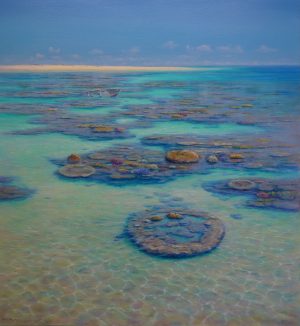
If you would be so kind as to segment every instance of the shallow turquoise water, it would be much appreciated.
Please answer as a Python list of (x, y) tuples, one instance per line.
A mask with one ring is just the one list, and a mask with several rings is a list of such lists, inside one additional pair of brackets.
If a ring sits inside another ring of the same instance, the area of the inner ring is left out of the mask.
[[(203, 182), (227, 178), (252, 176), (272, 178), (281, 178), (283, 173), (216, 169), (209, 174), (181, 176), (175, 180), (161, 184), (147, 184), (126, 185), (121, 187), (85, 181), (62, 180), (55, 175), (56, 167), (49, 159), (64, 157), (70, 153), (84, 153), (102, 149), (118, 143), (138, 143), (141, 137), (153, 134), (176, 134), (187, 133), (221, 137), (230, 134), (242, 135), (267, 136), (269, 131), (261, 126), (243, 126), (232, 123), (200, 124), (176, 121), (156, 122), (149, 128), (133, 128), (129, 130), (137, 137), (127, 140), (93, 141), (57, 133), (40, 135), (13, 135), (8, 132), (32, 127), (29, 122), (33, 116), (0, 113), (1, 146), (0, 175), (16, 177), (16, 184), (28, 187), (35, 190), (34, 196), (22, 201), (1, 202), (1, 294), (0, 301), (4, 311), (3, 320), (4, 325), (227, 325), (296, 325), (299, 315), (299, 241), (300, 213), (254, 209), (243, 206), (244, 196), (226, 198), (206, 192), (201, 186)], [(114, 240), (122, 232), (128, 215), (173, 198), (178, 198), (189, 206), (215, 214), (226, 224), (226, 235), (219, 248), (207, 255), (181, 260), (163, 259), (148, 255), (140, 251), (126, 239)], [(205, 81), (234, 82), (255, 86), (255, 92), (241, 87), (240, 94), (241, 98), (249, 91), (260, 105), (255, 114), (266, 105), (263, 95), (266, 89), (293, 91), (295, 82), (300, 83), (299, 72), (288, 69), (284, 72), (244, 70), (230, 70), (193, 73), (181, 75), (176, 73), (126, 76), (133, 85), (151, 81)], [(7, 76), (3, 74), (0, 78), (2, 88), (3, 82), (13, 85), (20, 79), (34, 85), (41, 80), (41, 76), (13, 75)], [(279, 102), (278, 107), (288, 106), (295, 117), (300, 112), (292, 106), (299, 93), (273, 99), (270, 103)], [(150, 102), (161, 98), (170, 99), (176, 91), (161, 90), (148, 94)], [(64, 75), (55, 74), (44, 80), (53, 85), (60, 85)], [(115, 107), (112, 101), (111, 110), (118, 110), (132, 100), (123, 95)], [(134, 123), (135, 119), (119, 118), (118, 123)], [(291, 170), (283, 176), (292, 178), (300, 175)], [(22, 103), (22, 99), (16, 99), (12, 97), (3, 101)], [(231, 219), (230, 214), (241, 214), (242, 220)], [(64, 98), (55, 100), (58, 106), (64, 102)], [(275, 80), (269, 77), (276, 73), (280, 78)], [(51, 100), (43, 99), (42, 102), (52, 104)], [(108, 107), (104, 114), (112, 112)], [(93, 74), (90, 79), (98, 78)]]
[(154, 134), (192, 134), (204, 136), (216, 136), (216, 137), (228, 134), (237, 134), (242, 133), (256, 135), (254, 134), (258, 134), (262, 131), (259, 127), (251, 126), (241, 126), (234, 124), (227, 123), (221, 124), (210, 124), (192, 123), (181, 121), (169, 121), (165, 122), (160, 122), (154, 123), (154, 126), (150, 128), (136, 129), (132, 129), (132, 131), (135, 135), (139, 137), (143, 137)]

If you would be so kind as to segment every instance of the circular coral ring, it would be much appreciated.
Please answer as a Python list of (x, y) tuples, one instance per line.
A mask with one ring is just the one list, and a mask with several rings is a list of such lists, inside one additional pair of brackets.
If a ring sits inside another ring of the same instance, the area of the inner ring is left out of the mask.
[(235, 179), (237, 180), (232, 180), (228, 182), (229, 189), (230, 188), (231, 188), (235, 190), (239, 190), (243, 191), (250, 190), (256, 187), (256, 183), (250, 180), (244, 179)]
[(204, 212), (181, 209), (176, 209), (172, 208), (172, 212), (180, 214), (182, 218), (177, 220), (169, 219), (168, 217), (169, 209), (160, 209), (137, 213), (130, 216), (128, 220), (126, 231), (130, 238), (139, 248), (147, 253), (160, 256), (176, 258), (189, 257), (210, 252), (220, 244), (225, 234), (225, 227), (221, 220)]
[(77, 177), (88, 177), (96, 172), (95, 168), (92, 167), (92, 166), (81, 164), (67, 164), (58, 170), (58, 172), (62, 175), (66, 177), (76, 178)]

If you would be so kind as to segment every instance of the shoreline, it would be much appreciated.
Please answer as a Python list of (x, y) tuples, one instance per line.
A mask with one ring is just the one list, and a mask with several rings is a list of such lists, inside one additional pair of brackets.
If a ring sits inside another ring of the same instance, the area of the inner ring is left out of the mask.
[(209, 68), (178, 67), (156, 66), (150, 67), (152, 66), (107, 66), (85, 65), (0, 65), (0, 72), (166, 72), (171, 71), (202, 71), (209, 70)]

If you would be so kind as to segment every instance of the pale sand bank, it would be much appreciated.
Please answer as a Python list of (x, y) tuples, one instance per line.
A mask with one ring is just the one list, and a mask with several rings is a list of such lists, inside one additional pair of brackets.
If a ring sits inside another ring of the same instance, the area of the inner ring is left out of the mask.
[(0, 65), (0, 72), (151, 72), (160, 71), (164, 72), (173, 71), (191, 71), (208, 70), (211, 68), (203, 68), (181, 67), (168, 67), (134, 66), (105, 66), (83, 65)]

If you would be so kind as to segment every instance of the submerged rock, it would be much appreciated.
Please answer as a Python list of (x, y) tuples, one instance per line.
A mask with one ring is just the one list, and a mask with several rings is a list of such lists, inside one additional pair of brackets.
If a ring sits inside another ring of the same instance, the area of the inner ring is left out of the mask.
[(288, 201), (292, 201), (292, 200), (296, 199), (297, 193), (296, 195), (296, 191), (291, 191), (285, 190), (287, 191), (277, 191), (279, 192), (275, 193), (276, 197), (278, 197), (280, 199)]
[(133, 170), (132, 169), (132, 173), (137, 175), (140, 176), (145, 176), (150, 174), (150, 170), (146, 168), (138, 168)]
[(211, 164), (215, 164), (218, 163), (219, 160), (217, 156), (215, 155), (209, 155), (206, 159), (207, 162)]
[(89, 158), (95, 160), (100, 160), (106, 157), (105, 156), (103, 153), (99, 152), (94, 152), (96, 153), (92, 153), (88, 155)]
[(81, 177), (88, 177), (95, 173), (97, 171), (92, 166), (81, 164), (68, 164), (59, 169), (58, 172), (62, 175), (66, 177), (74, 178)]
[(251, 181), (252, 180), (240, 179), (235, 179), (237, 180), (232, 180), (228, 182), (228, 187), (237, 190), (249, 190), (255, 188), (256, 186), (255, 182)]
[(270, 208), (288, 211), (293, 211), (295, 212), (300, 210), (300, 202), (298, 201), (291, 201), (271, 199), (259, 199), (257, 200), (253, 200), (248, 202), (248, 206), (252, 207), (261, 208)]
[(23, 187), (16, 186), (11, 184), (14, 180), (14, 178), (12, 177), (0, 176), (0, 201), (12, 200), (17, 199), (24, 199), (28, 197), (32, 194), (33, 194), (33, 190)]
[(116, 127), (115, 126), (114, 131), (118, 133), (123, 133), (126, 129), (122, 127)]
[(277, 209), (291, 211), (300, 211), (300, 183), (298, 179), (273, 180), (254, 178), (250, 180), (246, 179), (237, 179), (226, 181), (211, 182), (203, 185), (207, 191), (228, 195), (238, 195), (240, 194), (247, 195), (251, 198), (247, 202), (247, 206), (261, 208)]
[(30, 190), (11, 185), (0, 185), (0, 200), (5, 200), (22, 199), (28, 197), (32, 192)]
[(277, 157), (284, 158), (291, 156), (291, 154), (287, 152), (277, 151), (279, 152), (273, 152), (269, 155), (272, 157), (276, 157), (275, 158)]
[(220, 244), (225, 234), (225, 228), (221, 220), (210, 215), (204, 212), (180, 209), (176, 209), (176, 213), (180, 215), (184, 218), (184, 223), (178, 221), (166, 222), (162, 219), (156, 217), (163, 215), (168, 215), (168, 209), (154, 209), (154, 210), (133, 214), (129, 217), (126, 230), (130, 238), (139, 248), (147, 253), (167, 257), (177, 258), (194, 256), (210, 252)]
[(174, 212), (169, 212), (167, 215), (168, 218), (173, 219), (181, 219), (183, 218), (181, 214)]
[(101, 133), (105, 133), (114, 132), (115, 130), (115, 128), (111, 126), (99, 125), (92, 128), (93, 133), (94, 132), (99, 133), (97, 132)]
[(151, 219), (149, 220), (154, 221), (159, 221), (163, 220), (163, 217), (158, 215), (155, 215), (149, 218)]
[(119, 158), (112, 158), (111, 161), (112, 164), (115, 165), (122, 165), (124, 161), (125, 160), (123, 160)]
[(9, 183), (13, 181), (13, 178), (11, 177), (0, 176), (0, 184), (4, 184)]
[(166, 158), (167, 160), (174, 163), (195, 163), (199, 161), (200, 160), (200, 156), (197, 152), (190, 150), (173, 150), (168, 152), (167, 151)]
[(241, 220), (243, 217), (239, 214), (230, 214), (230, 217), (237, 220)]
[(262, 191), (260, 191), (256, 193), (256, 195), (258, 198), (265, 199), (271, 198), (272, 196), (270, 193)]
[(110, 97), (114, 97), (118, 96), (118, 95), (120, 91), (120, 89), (106, 89), (107, 92)]
[(59, 170), (58, 173), (66, 177), (86, 177), (97, 182), (118, 183), (124, 183), (128, 180), (136, 182), (164, 182), (180, 175), (199, 171), (202, 167), (197, 164), (177, 164), (171, 165), (166, 161), (164, 152), (156, 150), (150, 150), (141, 146), (129, 145), (120, 146), (115, 146), (91, 153), (79, 156), (82, 159), (77, 163), (78, 158), (73, 153), (72, 160), (77, 162), (70, 162), (70, 157), (64, 160), (55, 160), (54, 162), (62, 166)]
[(208, 169), (218, 162), (218, 168), (232, 168), (241, 170), (246, 169), (256, 169), (268, 171), (272, 169), (280, 170), (285, 169), (297, 169), (299, 165), (300, 159), (295, 155), (286, 156), (284, 155), (273, 157), (269, 154), (278, 148), (289, 148), (287, 144), (271, 141), (266, 144), (261, 142), (259, 138), (252, 138), (250, 139), (246, 136), (233, 137), (233, 136), (216, 137), (208, 136), (200, 136), (188, 134), (168, 135), (158, 134), (142, 138), (142, 143), (146, 145), (155, 146), (159, 145), (169, 150), (171, 148), (171, 152), (177, 150), (184, 149), (193, 151), (204, 156), (208, 164), (202, 166), (203, 168)]
[(229, 156), (230, 159), (233, 160), (242, 160), (246, 157), (242, 154), (240, 153), (230, 153)]
[(79, 163), (81, 161), (81, 157), (77, 154), (73, 154), (69, 155), (67, 159), (68, 163), (74, 164), (75, 163)]
[(263, 191), (273, 191), (275, 188), (273, 184), (271, 182), (267, 181), (260, 181), (262, 182), (258, 182), (257, 185), (258, 190)]

